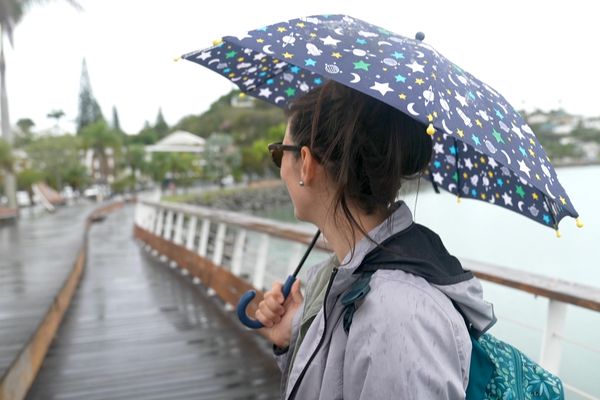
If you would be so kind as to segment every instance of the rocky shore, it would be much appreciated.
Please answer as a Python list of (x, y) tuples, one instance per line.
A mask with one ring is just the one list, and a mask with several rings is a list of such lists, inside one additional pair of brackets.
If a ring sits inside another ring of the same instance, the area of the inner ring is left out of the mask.
[(224, 189), (204, 193), (185, 200), (186, 203), (227, 210), (252, 214), (261, 214), (270, 209), (280, 209), (291, 205), (291, 201), (285, 187), (279, 182), (272, 184), (255, 185), (248, 187), (240, 188)]

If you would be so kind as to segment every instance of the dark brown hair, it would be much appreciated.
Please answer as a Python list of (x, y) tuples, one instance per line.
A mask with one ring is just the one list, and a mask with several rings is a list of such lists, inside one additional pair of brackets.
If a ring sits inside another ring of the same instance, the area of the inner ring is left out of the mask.
[[(336, 187), (333, 213), (341, 209), (353, 236), (355, 228), (371, 239), (351, 213), (348, 205), (353, 204), (369, 215), (376, 213), (389, 213), (404, 180), (414, 177), (426, 168), (431, 158), (432, 150), (432, 139), (426, 132), (426, 126), (398, 110), (372, 97), (333, 81), (329, 81), (322, 86), (311, 91), (291, 104), (287, 112), (291, 138), (297, 145), (309, 147), (314, 157), (323, 166)], [(354, 245), (350, 242), (352, 250), (353, 255)]]

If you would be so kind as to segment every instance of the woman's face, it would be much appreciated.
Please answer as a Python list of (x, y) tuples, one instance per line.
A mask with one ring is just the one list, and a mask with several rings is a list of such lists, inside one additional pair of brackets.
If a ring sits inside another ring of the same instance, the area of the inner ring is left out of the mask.
[[(306, 187), (300, 186), (301, 176), (302, 158), (293, 152), (289, 151), (284, 151), (281, 163), (280, 175), (287, 189), (294, 206), (294, 212), (297, 219), (302, 220), (306, 220), (306, 208), (307, 198)], [(295, 145), (289, 132), (290, 124), (288, 123), (284, 137), (283, 144), (291, 145)]]

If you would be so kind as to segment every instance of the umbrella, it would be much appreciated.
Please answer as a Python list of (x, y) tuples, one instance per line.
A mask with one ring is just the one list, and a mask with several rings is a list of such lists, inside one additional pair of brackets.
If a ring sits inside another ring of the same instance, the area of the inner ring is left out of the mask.
[[(387, 103), (428, 126), (426, 132), (433, 137), (433, 156), (426, 174), (437, 192), (441, 187), (460, 198), (471, 198), (502, 206), (555, 229), (558, 237), (558, 222), (566, 216), (577, 218), (577, 226), (582, 226), (578, 214), (560, 183), (547, 155), (522, 116), (496, 91), (447, 59), (428, 44), (423, 42), (424, 36), (421, 32), (413, 40), (355, 18), (343, 15), (320, 15), (285, 21), (250, 31), (238, 37), (226, 36), (211, 47), (185, 54), (182, 58), (195, 62), (220, 74), (236, 84), (242, 92), (285, 109), (293, 100), (331, 79)], [(248, 327), (261, 328), (261, 323), (247, 317), (246, 308), (255, 295), (251, 290), (241, 298), (237, 309), (240, 320)], [(295, 273), (286, 280), (283, 292), (286, 297), (297, 273), (318, 236), (318, 232)]]
[(226, 77), (238, 86), (242, 92), (284, 108), (296, 98), (331, 79), (374, 97), (402, 111), (430, 127), (426, 131), (433, 136), (433, 156), (426, 175), (436, 190), (441, 187), (461, 198), (472, 198), (502, 206), (557, 230), (559, 221), (567, 215), (578, 219), (578, 214), (561, 184), (544, 150), (522, 116), (496, 91), (447, 59), (423, 40), (422, 33), (415, 39), (407, 38), (355, 18), (343, 15), (320, 15), (286, 21), (250, 31), (238, 37), (228, 36), (212, 47), (186, 54), (182, 58), (198, 63)]

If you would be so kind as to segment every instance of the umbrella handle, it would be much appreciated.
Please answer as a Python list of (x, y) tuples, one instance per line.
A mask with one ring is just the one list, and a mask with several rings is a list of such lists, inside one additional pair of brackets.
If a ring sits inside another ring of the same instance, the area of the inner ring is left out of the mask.
[[(253, 300), (256, 295), (256, 291), (250, 290), (243, 294), (240, 299), (236, 309), (238, 318), (242, 324), (249, 328), (254, 329), (259, 329), (265, 327), (260, 321), (250, 318), (247, 314), (246, 310), (251, 301)], [(282, 293), (285, 299), (287, 298), (291, 290), (292, 285), (295, 281), (295, 277), (293, 275), (289, 275), (284, 284), (282, 289)]]

